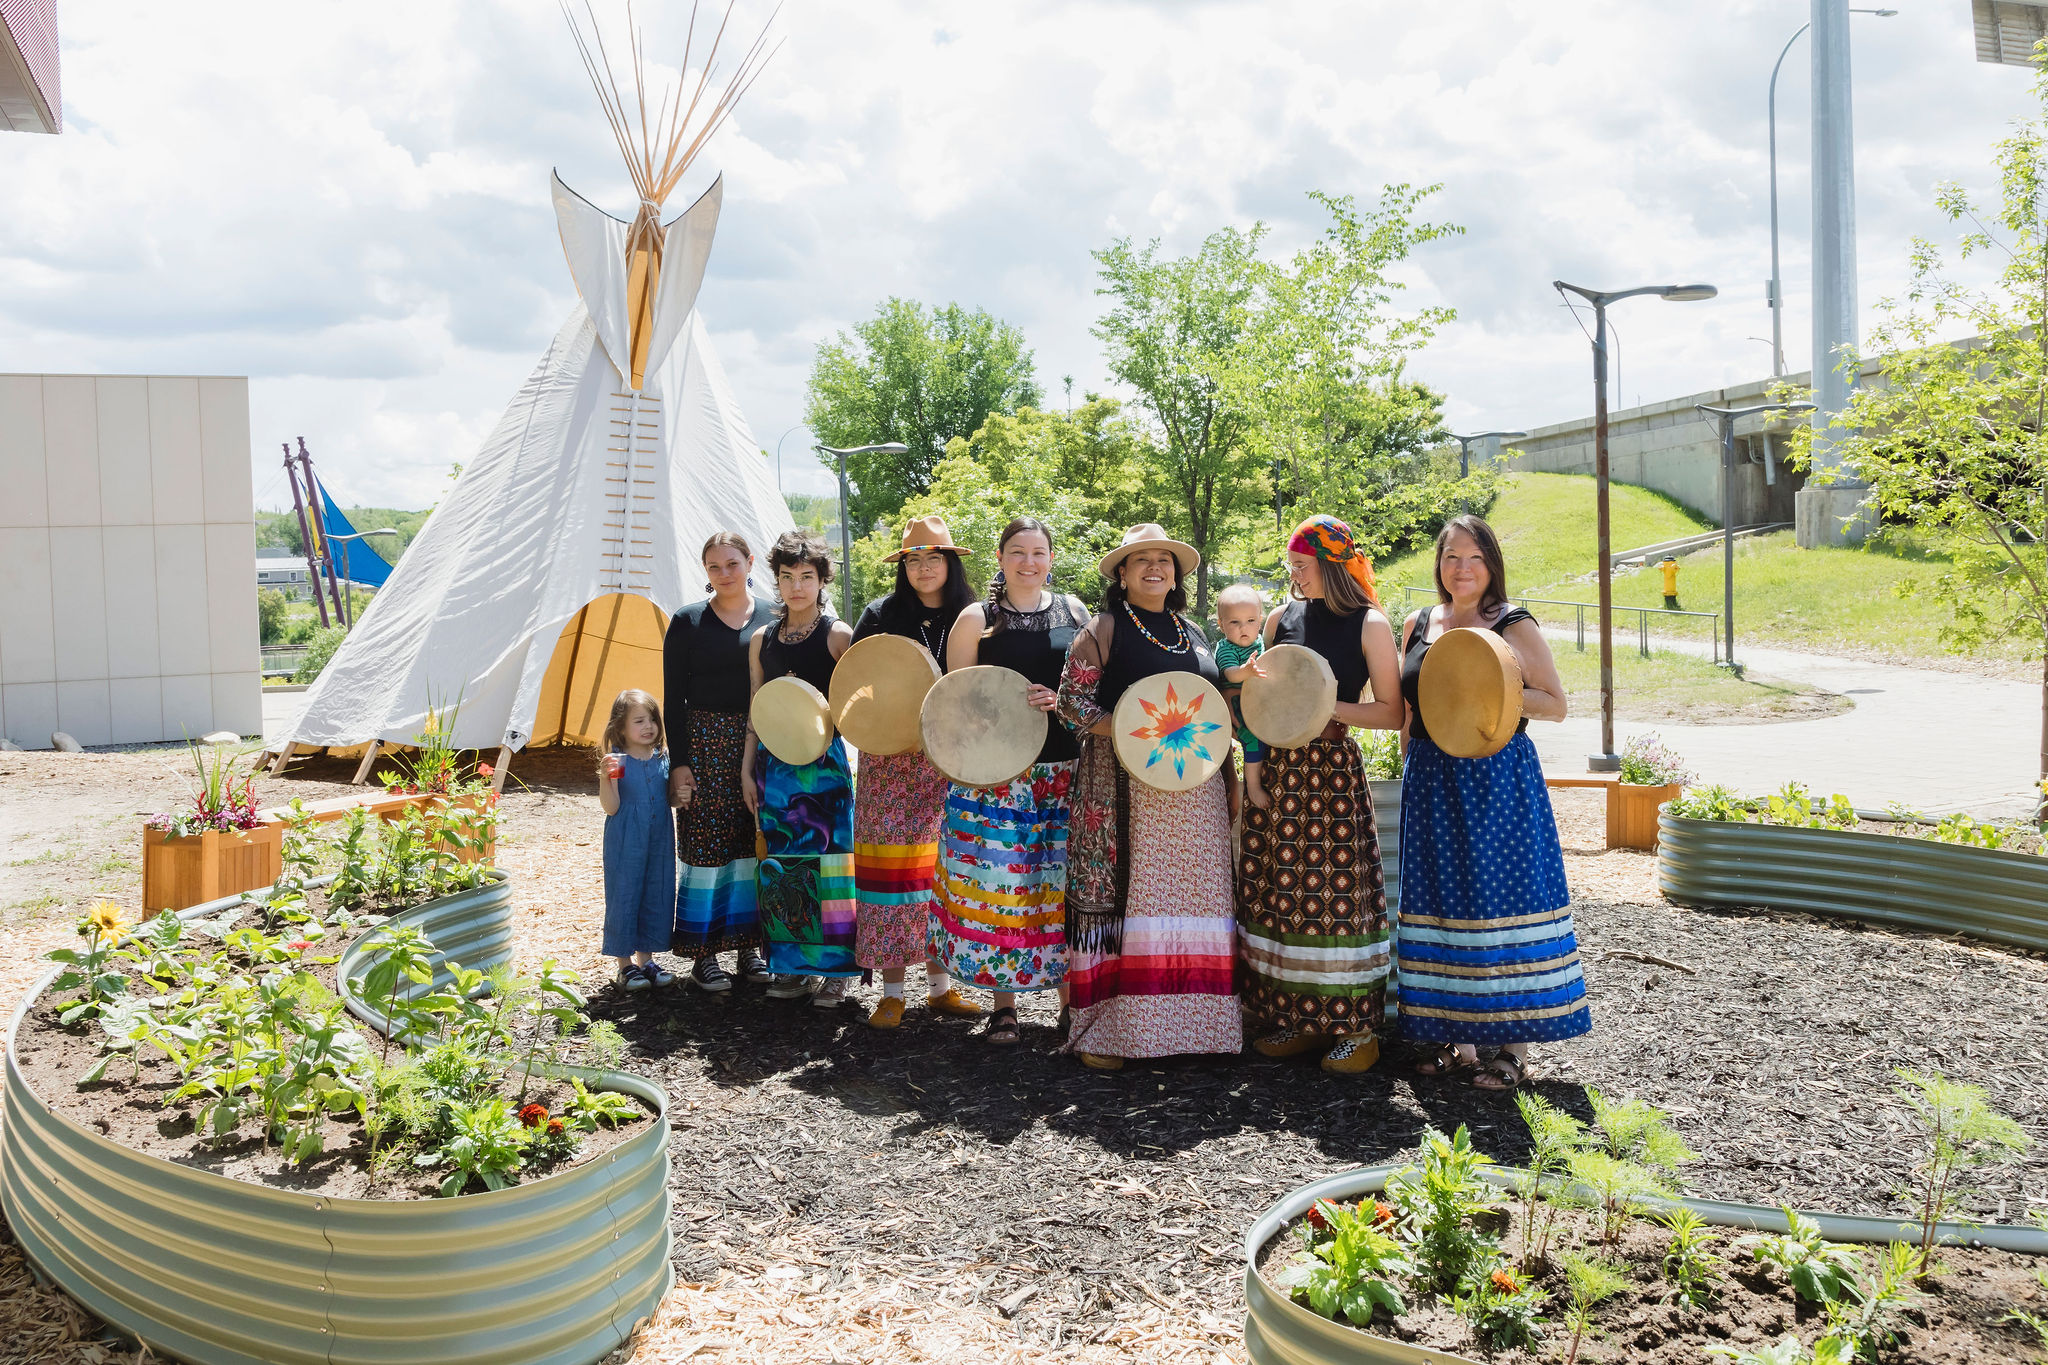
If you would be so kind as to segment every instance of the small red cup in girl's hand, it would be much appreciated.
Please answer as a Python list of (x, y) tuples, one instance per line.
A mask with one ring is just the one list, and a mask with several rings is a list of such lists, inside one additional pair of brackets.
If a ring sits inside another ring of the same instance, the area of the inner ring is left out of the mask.
[(605, 775), (616, 781), (622, 774), (624, 766), (622, 757), (615, 753), (606, 755), (604, 759), (603, 768)]

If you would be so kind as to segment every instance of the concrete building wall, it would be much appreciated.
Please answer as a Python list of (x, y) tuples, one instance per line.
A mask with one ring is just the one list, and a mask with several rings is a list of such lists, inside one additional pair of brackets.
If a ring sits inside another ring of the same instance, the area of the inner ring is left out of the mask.
[(259, 735), (262, 723), (258, 622), (250, 568), (254, 553), (248, 394), (246, 378), (0, 374), (0, 734), (28, 747), (49, 747), (52, 731), (64, 731), (86, 745), (175, 740), (220, 729)]
[[(1718, 525), (1721, 521), (1721, 458), (1718, 420), (1695, 410), (1695, 403), (1738, 408), (1767, 400), (1772, 381), (1761, 381), (1614, 412), (1609, 415), (1610, 470), (1613, 481), (1642, 485), (1664, 493)], [(1738, 471), (1734, 493), (1734, 511), (1737, 527), (1794, 520), (1794, 496), (1805, 479), (1782, 464), (1788, 433), (1799, 419), (1771, 419), (1761, 414), (1736, 423)], [(1539, 429), (1512, 444), (1523, 454), (1514, 467), (1542, 472), (1591, 474), (1594, 470), (1593, 418), (1588, 417)], [(1767, 479), (1766, 445), (1777, 467), (1775, 484)], [(1807, 385), (1810, 375), (1787, 376), (1794, 385)]]

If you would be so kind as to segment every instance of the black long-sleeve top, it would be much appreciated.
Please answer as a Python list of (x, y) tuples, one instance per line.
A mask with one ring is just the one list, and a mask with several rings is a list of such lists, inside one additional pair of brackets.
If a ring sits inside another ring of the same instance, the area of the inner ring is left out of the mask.
[(706, 599), (683, 608), (672, 617), (664, 639), (664, 707), (672, 766), (685, 766), (693, 762), (689, 718), (694, 710), (744, 715), (750, 706), (749, 645), (754, 633), (774, 620), (777, 609), (767, 602), (754, 600), (752, 615), (738, 631), (726, 626)]

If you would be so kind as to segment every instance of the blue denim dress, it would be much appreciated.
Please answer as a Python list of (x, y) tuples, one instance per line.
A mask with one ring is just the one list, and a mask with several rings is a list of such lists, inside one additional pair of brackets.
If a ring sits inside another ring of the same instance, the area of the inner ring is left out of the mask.
[(675, 831), (668, 799), (670, 768), (668, 754), (661, 752), (644, 761), (622, 753), (623, 770), (617, 780), (619, 811), (606, 819), (603, 842), (605, 907), (602, 953), (608, 957), (626, 957), (639, 952), (667, 951), (674, 928), (676, 897)]

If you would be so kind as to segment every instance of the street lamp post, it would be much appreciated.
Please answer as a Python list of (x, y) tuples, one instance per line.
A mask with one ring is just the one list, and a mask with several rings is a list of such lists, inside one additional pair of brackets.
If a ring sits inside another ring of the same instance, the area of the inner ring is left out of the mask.
[(782, 447), (788, 436), (801, 428), (803, 424), (799, 423), (794, 425), (785, 431), (778, 440), (776, 448), (776, 475), (779, 494), (783, 492), (782, 467)]
[(1473, 443), (1490, 438), (1518, 439), (1528, 435), (1527, 431), (1489, 431), (1470, 435), (1462, 435), (1452, 434), (1452, 438), (1461, 444), (1461, 479), (1469, 475), (1469, 451)]
[[(1783, 61), (1794, 43), (1811, 28), (1810, 22), (1801, 26), (1788, 40), (1774, 65), (1769, 85), (1767, 104), (1769, 128), (1771, 271), (1767, 287), (1772, 319), (1773, 376), (1780, 379), (1785, 371), (1782, 343), (1782, 283), (1780, 269), (1778, 224), (1778, 191), (1775, 126), (1775, 84)], [(1852, 8), (1849, 12), (1870, 14), (1880, 17), (1893, 17), (1899, 12), (1895, 9), (1869, 8)]]
[(1768, 402), (1737, 408), (1722, 408), (1704, 404), (1695, 404), (1696, 409), (1719, 418), (1722, 454), (1722, 506), (1723, 510), (1725, 659), (1727, 668), (1736, 669), (1735, 656), (1733, 541), (1735, 530), (1733, 504), (1733, 479), (1735, 460), (1735, 424), (1738, 419), (1764, 412), (1799, 412), (1812, 410), (1815, 406), (1812, 402)]
[(907, 454), (908, 447), (902, 443), (890, 442), (843, 449), (817, 445), (812, 448), (818, 452), (835, 457), (837, 469), (842, 543), (842, 619), (852, 620), (849, 496), (845, 459), (849, 455), (867, 453)]
[(1707, 300), (1717, 295), (1715, 286), (1703, 284), (1649, 286), (1602, 292), (1557, 280), (1552, 287), (1579, 295), (1592, 305), (1596, 318), (1593, 352), (1596, 395), (1595, 428), (1597, 553), (1602, 708), (1601, 753), (1589, 756), (1589, 771), (1618, 772), (1621, 763), (1614, 745), (1611, 553), (1610, 541), (1606, 321), (1605, 311), (1608, 304), (1639, 295), (1653, 294), (1673, 302)]
[(381, 528), (375, 530), (345, 534), (328, 534), (328, 541), (341, 544), (342, 554), (341, 578), (343, 586), (342, 595), (347, 607), (342, 625), (346, 631), (353, 628), (353, 583), (348, 570), (348, 542), (359, 540), (373, 535), (397, 535), (395, 528)]

